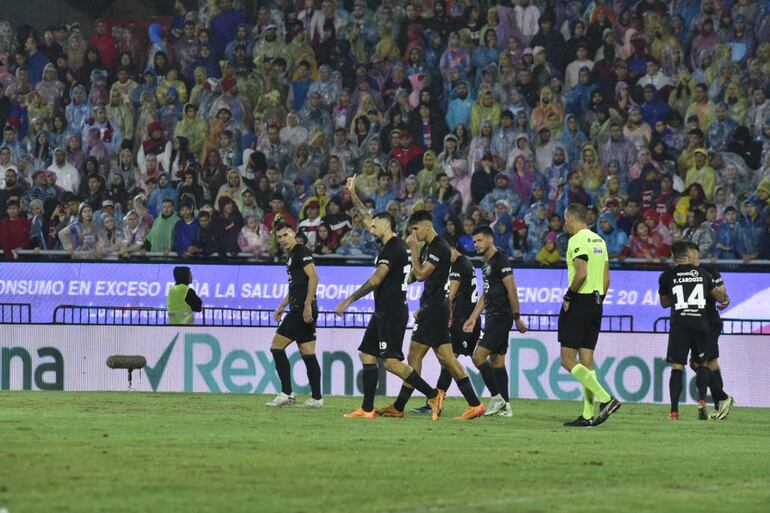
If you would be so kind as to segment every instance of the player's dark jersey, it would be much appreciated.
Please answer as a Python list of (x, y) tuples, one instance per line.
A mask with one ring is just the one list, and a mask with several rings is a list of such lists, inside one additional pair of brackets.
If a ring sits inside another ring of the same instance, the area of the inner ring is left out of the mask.
[(303, 269), (308, 265), (314, 263), (312, 255), (304, 245), (298, 243), (294, 247), (288, 254), (286, 264), (289, 283), (289, 304), (291, 310), (302, 310), (306, 299), (309, 279)]
[(714, 283), (710, 274), (701, 268), (687, 264), (677, 266), (662, 273), (659, 280), (659, 294), (670, 297), (671, 307), (671, 328), (695, 329), (704, 331), (708, 331), (707, 298), (714, 287)]
[(498, 249), (489, 261), (485, 262), (483, 268), (485, 307), (487, 316), (508, 316), (512, 315), (511, 306), (506, 288), (503, 283), (503, 279), (508, 276), (512, 275), (512, 267), (510, 262), (503, 252)]
[(463, 320), (468, 318), (476, 306), (478, 300), (477, 279), (473, 265), (467, 257), (460, 255), (452, 265), (449, 277), (449, 281), (459, 281), (459, 287), (452, 306), (452, 318), (455, 320)]
[[(722, 322), (716, 306), (716, 300), (711, 295), (707, 295), (706, 300), (707, 317), (710, 325), (721, 325)], [(717, 268), (708, 264), (702, 264), (699, 266), (712, 277), (714, 288), (721, 287), (724, 283), (721, 275)]]
[(451, 266), (451, 250), (448, 244), (437, 235), (430, 243), (423, 246), (420, 255), (420, 259), (423, 264), (428, 263), (432, 264), (435, 268), (428, 278), (424, 282), (424, 287), (420, 302), (420, 308), (447, 308), (447, 284)]
[(381, 249), (375, 261), (375, 266), (384, 265), (389, 266), (389, 271), (382, 283), (374, 292), (375, 312), (385, 317), (402, 315), (406, 307), (406, 300), (407, 280), (411, 270), (408, 250), (404, 241), (394, 235)]

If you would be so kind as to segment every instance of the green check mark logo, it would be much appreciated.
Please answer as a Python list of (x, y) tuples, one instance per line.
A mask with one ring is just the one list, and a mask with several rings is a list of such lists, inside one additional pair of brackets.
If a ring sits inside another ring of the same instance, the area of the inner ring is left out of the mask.
[(157, 391), (158, 386), (170, 357), (172, 353), (180, 333), (177, 333), (162, 354), (158, 361), (154, 366), (146, 365), (144, 369), (151, 387), (153, 391)]

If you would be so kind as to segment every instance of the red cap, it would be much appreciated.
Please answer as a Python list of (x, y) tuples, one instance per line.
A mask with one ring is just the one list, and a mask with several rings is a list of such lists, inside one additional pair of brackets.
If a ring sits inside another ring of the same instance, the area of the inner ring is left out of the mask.
[(235, 79), (229, 78), (228, 78), (221, 81), (221, 86), (223, 91), (226, 92), (230, 91), (237, 83)]
[(515, 218), (513, 222), (513, 230), (517, 230), (524, 229), (527, 227), (526, 223), (523, 219), (519, 218)]
[(607, 207), (611, 207), (611, 206), (615, 207), (619, 207), (620, 206), (620, 202), (616, 198), (612, 198), (608, 200), (607, 199), (606, 205)]
[(162, 128), (159, 122), (153, 122), (148, 125), (148, 133), (152, 134), (153, 132), (158, 131), (162, 131)]
[(400, 132), (400, 136), (404, 138), (413, 136), (409, 130), (403, 130)]

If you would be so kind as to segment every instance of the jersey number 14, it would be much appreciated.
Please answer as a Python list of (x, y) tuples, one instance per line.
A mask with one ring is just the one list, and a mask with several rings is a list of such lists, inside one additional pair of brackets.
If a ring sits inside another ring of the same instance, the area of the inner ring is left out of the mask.
[(672, 288), (672, 293), (674, 294), (676, 301), (674, 305), (674, 310), (696, 309), (700, 310), (705, 308), (706, 302), (703, 284), (696, 284), (687, 299), (684, 298), (685, 294), (683, 285), (677, 285)]

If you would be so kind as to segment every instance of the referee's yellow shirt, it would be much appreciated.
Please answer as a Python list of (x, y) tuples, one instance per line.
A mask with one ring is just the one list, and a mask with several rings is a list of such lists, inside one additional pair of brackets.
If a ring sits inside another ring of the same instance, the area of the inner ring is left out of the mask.
[(587, 277), (577, 292), (581, 294), (589, 294), (597, 291), (602, 295), (606, 294), (604, 287), (604, 273), (605, 265), (608, 260), (608, 254), (605, 242), (601, 237), (587, 228), (583, 228), (569, 239), (566, 258), (567, 262), (569, 283), (572, 283), (575, 273), (574, 262), (575, 258), (587, 259)]

